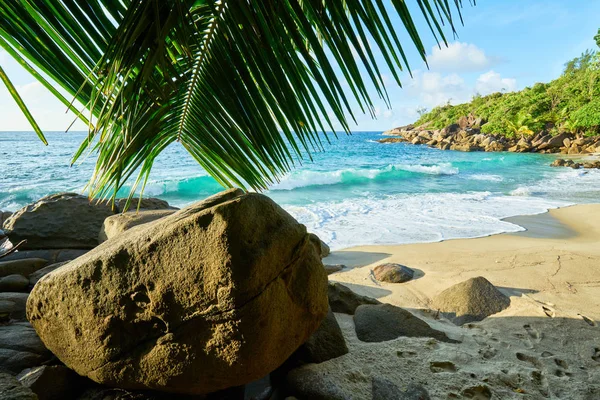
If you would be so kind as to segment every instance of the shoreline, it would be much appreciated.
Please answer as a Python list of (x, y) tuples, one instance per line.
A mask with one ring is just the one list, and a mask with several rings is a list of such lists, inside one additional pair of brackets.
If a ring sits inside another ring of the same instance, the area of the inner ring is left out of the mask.
[[(573, 205), (552, 209), (545, 213), (516, 217), (521, 221), (526, 218), (531, 230), (514, 233), (504, 233), (469, 239), (452, 239), (436, 242), (410, 244), (357, 246), (334, 251), (323, 262), (327, 264), (344, 264), (346, 268), (329, 276), (331, 280), (347, 284), (359, 294), (377, 298), (381, 301), (404, 307), (421, 309), (429, 306), (433, 297), (447, 287), (475, 276), (484, 276), (495, 285), (506, 289), (505, 294), (515, 296), (518, 304), (523, 296), (534, 302), (511, 310), (516, 315), (545, 315), (540, 304), (553, 304), (553, 314), (574, 318), (583, 315), (600, 320), (600, 283), (598, 279), (600, 260), (600, 203)], [(370, 274), (374, 266), (385, 262), (399, 263), (414, 269), (419, 278), (404, 284), (389, 284), (375, 281)], [(557, 235), (540, 235), (539, 231), (546, 229), (554, 230), (558, 227), (560, 233), (569, 233)], [(523, 234), (532, 231), (539, 234)]]
[[(576, 203), (550, 208), (538, 213), (530, 214), (519, 214), (497, 219), (503, 222), (507, 222), (522, 229), (518, 231), (506, 231), (491, 233), (479, 236), (450, 238), (431, 241), (400, 243), (363, 244), (336, 249), (332, 249), (331, 253), (350, 251), (356, 248), (408, 246), (414, 245), (444, 243), (450, 241), (473, 240), (505, 235), (527, 236), (544, 239), (553, 239), (568, 238), (576, 236), (578, 232), (573, 232), (569, 227), (560, 221), (553, 215), (553, 211), (582, 206), (597, 205), (600, 209), (600, 202), (596, 203)], [(540, 234), (539, 230), (544, 228), (557, 229), (562, 235)], [(533, 229), (535, 236), (528, 235)]]

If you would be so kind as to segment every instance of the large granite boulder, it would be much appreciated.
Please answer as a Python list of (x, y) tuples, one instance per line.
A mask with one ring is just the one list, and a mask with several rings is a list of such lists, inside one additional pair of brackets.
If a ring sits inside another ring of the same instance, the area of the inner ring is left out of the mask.
[(127, 389), (152, 389), (169, 392), (202, 394), (245, 384), (268, 374), (284, 362), (320, 325), (327, 312), (327, 276), (320, 260), (320, 243), (307, 234), (306, 228), (266, 196), (254, 193), (244, 194), (239, 190), (230, 190), (193, 205), (155, 223), (129, 230), (43, 277), (34, 287), (27, 302), (27, 315), (46, 346), (71, 369), (99, 383)]
[(133, 227), (155, 221), (158, 219), (168, 216), (176, 212), (176, 210), (166, 209), (161, 210), (147, 210), (136, 212), (134, 211), (121, 214), (113, 215), (105, 219), (100, 231), (98, 238), (98, 241), (101, 243), (126, 231)]
[(510, 299), (500, 291), (484, 277), (476, 277), (452, 286), (442, 292), (433, 299), (432, 308), (440, 311), (446, 317), (458, 325), (482, 320), (507, 308), (510, 304)]
[(95, 247), (98, 243), (98, 234), (104, 220), (114, 213), (110, 205), (106, 203), (91, 201), (87, 197), (71, 193), (61, 193), (44, 197), (36, 202), (21, 209), (10, 216), (4, 224), (4, 230), (12, 243), (17, 243), (24, 239), (28, 240), (20, 249), (59, 249), (69, 248), (82, 249)]

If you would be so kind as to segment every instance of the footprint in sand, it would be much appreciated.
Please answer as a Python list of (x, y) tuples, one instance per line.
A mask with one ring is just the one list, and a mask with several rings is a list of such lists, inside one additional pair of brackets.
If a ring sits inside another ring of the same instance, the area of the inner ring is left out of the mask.
[(568, 363), (565, 361), (557, 358), (555, 359), (554, 360), (556, 365), (564, 369), (568, 369)]
[(543, 397), (549, 397), (550, 394), (546, 377), (544, 375), (541, 371), (531, 371), (531, 375), (533, 383), (537, 386), (540, 393)]
[(587, 324), (593, 327), (597, 326), (596, 322), (593, 320), (589, 318), (584, 315), (580, 314), (578, 314)]
[(466, 389), (462, 392), (463, 397), (478, 400), (488, 400), (492, 398), (492, 394), (490, 388), (484, 385), (479, 385), (481, 386), (476, 386), (470, 387)]
[(555, 311), (548, 307), (544, 306), (542, 306), (542, 309), (547, 316), (551, 318), (554, 318), (555, 316)]
[(493, 347), (489, 346), (487, 347), (478, 351), (481, 356), (485, 359), (490, 359), (496, 356), (498, 350)]
[(597, 362), (600, 362), (600, 348), (594, 348), (594, 352), (592, 356), (592, 359)]
[(521, 361), (527, 362), (531, 364), (535, 367), (541, 369), (542, 367), (542, 363), (536, 357), (522, 353), (517, 352), (519, 353), (516, 353), (516, 357)]
[(416, 352), (408, 351), (397, 351), (397, 356), (401, 358), (407, 358), (414, 357), (418, 354)]
[(457, 371), (457, 368), (454, 363), (447, 361), (443, 361), (441, 362), (430, 362), (430, 370), (434, 373), (440, 373), (442, 372), (453, 373)]
[(536, 342), (540, 342), (541, 341), (543, 337), (543, 333), (538, 330), (530, 325), (526, 323), (523, 327), (527, 333), (530, 338), (532, 339)]

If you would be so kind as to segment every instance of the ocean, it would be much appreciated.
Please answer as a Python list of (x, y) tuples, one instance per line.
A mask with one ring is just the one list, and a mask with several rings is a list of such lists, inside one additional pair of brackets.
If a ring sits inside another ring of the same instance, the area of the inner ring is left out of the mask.
[[(375, 141), (381, 137), (381, 132), (356, 132), (349, 136), (339, 132), (336, 139), (329, 133), (330, 141), (323, 152), (313, 153), (313, 161), (306, 159), (289, 174), (265, 193), (336, 250), (357, 245), (429, 242), (455, 238), (477, 237), (523, 230), (520, 226), (501, 220), (510, 216), (542, 213), (549, 209), (573, 204), (598, 202), (600, 198), (600, 170), (575, 170), (568, 168), (553, 168), (549, 166), (555, 155), (445, 151), (401, 143), (383, 144)], [(70, 160), (86, 133), (47, 133), (49, 146), (44, 146), (32, 132), (0, 132), (0, 209), (13, 211), (48, 194), (63, 191), (81, 192), (92, 172), (94, 163), (94, 154), (70, 168)], [(144, 195), (162, 198), (175, 206), (182, 207), (222, 190), (220, 186), (200, 168), (181, 146), (173, 144), (157, 160)]]

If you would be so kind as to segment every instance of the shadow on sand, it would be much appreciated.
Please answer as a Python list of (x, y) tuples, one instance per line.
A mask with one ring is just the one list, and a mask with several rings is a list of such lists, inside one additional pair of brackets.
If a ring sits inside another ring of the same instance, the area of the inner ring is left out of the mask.
[(356, 251), (334, 251), (327, 257), (322, 260), (326, 264), (342, 264), (351, 268), (362, 267), (386, 259), (392, 255), (388, 253), (380, 253)]

